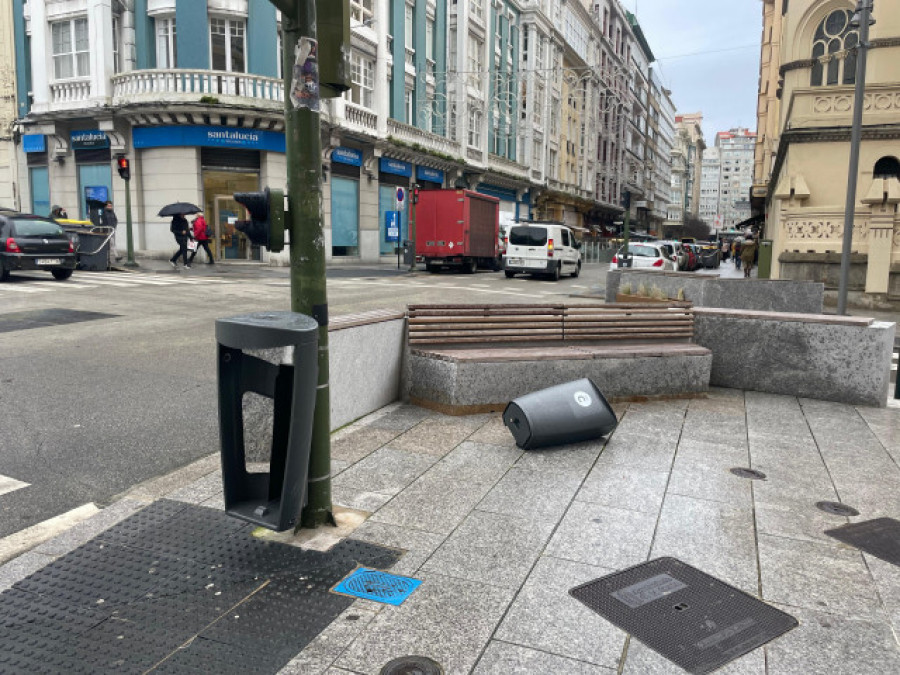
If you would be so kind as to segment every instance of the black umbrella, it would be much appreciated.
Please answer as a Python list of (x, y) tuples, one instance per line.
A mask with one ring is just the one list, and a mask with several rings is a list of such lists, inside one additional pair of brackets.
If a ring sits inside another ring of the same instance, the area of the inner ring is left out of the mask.
[(159, 211), (158, 215), (162, 217), (200, 213), (203, 210), (194, 204), (183, 202), (176, 202), (165, 206)]

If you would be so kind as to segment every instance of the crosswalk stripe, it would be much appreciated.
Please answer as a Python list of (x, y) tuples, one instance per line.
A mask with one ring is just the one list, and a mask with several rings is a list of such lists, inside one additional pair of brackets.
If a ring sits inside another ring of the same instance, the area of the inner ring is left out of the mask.
[(0, 496), (29, 486), (29, 483), (23, 482), (4, 475), (0, 474)]
[(59, 290), (63, 288), (70, 289), (85, 289), (96, 288), (93, 285), (68, 281), (64, 282), (38, 281), (29, 282), (29, 286), (36, 286), (40, 288), (46, 288), (55, 290)]

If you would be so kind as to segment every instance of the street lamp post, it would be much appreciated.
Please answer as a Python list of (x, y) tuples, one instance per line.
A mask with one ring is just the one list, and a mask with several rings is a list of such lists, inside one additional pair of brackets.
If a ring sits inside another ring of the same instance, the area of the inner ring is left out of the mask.
[(851, 136), (850, 156), (845, 211), (837, 312), (841, 315), (847, 314), (847, 299), (857, 187), (862, 118), (864, 105), (865, 83), (869, 28), (874, 21), (870, 21), (874, 0), (859, 0), (854, 17), (851, 22), (852, 25), (858, 25), (859, 35), (856, 70), (854, 107)]

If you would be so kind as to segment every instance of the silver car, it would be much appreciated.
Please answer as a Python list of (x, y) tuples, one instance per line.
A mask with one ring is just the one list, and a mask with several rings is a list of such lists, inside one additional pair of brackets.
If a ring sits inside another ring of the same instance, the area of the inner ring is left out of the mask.
[[(637, 242), (629, 243), (628, 250), (631, 260), (631, 267), (663, 271), (677, 271), (677, 265), (673, 257), (675, 254), (673, 249), (670, 245), (657, 242)], [(610, 265), (610, 270), (619, 269), (619, 261), (624, 255), (624, 245), (615, 254)]]

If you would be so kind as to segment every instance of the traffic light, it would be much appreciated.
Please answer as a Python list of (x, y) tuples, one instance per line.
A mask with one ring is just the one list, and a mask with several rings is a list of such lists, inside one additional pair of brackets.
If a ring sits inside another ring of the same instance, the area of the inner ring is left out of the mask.
[(631, 208), (631, 193), (628, 189), (623, 192), (622, 206), (627, 210)]
[(412, 204), (417, 204), (419, 200), (419, 192), (420, 188), (418, 184), (413, 184)]
[(351, 67), (349, 60), (351, 51), (350, 14), (350, 0), (316, 0), (316, 13), (320, 94), (321, 98), (336, 98), (351, 87)]
[(117, 164), (118, 172), (121, 178), (126, 181), (130, 180), (130, 163), (128, 158), (124, 157), (119, 157), (117, 160)]
[(234, 199), (248, 210), (251, 220), (247, 221), (237, 221), (235, 225), (236, 229), (244, 233), (253, 244), (266, 247), (269, 251), (278, 252), (283, 250), (285, 241), (284, 194), (282, 190), (272, 190), (265, 188), (264, 192), (246, 192), (233, 194)]

